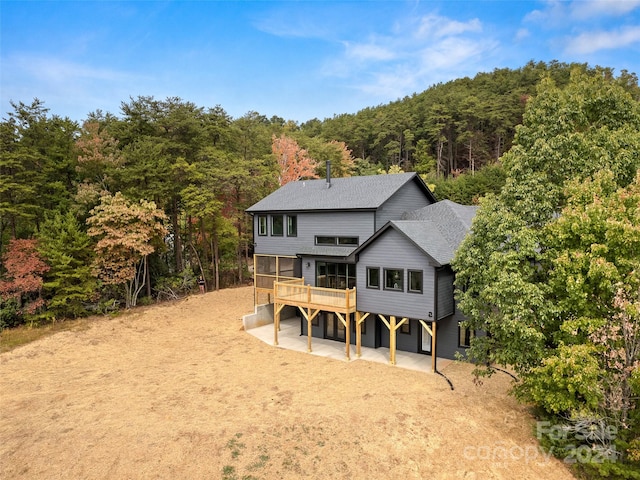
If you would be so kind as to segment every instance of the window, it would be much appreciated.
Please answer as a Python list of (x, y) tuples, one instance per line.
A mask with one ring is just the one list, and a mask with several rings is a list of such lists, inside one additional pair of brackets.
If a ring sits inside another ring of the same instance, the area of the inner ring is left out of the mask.
[(258, 218), (258, 235), (261, 236), (266, 236), (267, 234), (267, 216), (265, 215), (259, 215)]
[(311, 325), (315, 327), (319, 327), (320, 325), (320, 317), (321, 316), (317, 315), (312, 319), (311, 324)]
[(414, 293), (423, 293), (423, 271), (409, 270), (408, 273), (408, 291)]
[(408, 320), (403, 324), (401, 325), (399, 330), (401, 334), (406, 334), (410, 335), (411, 333), (411, 323), (410, 319), (406, 319)]
[(283, 234), (283, 215), (272, 215), (271, 220), (271, 235), (274, 236), (282, 236)]
[(384, 269), (384, 288), (387, 290), (404, 291), (403, 282), (403, 278), (404, 274), (403, 270), (399, 269)]
[(316, 235), (315, 240), (316, 245), (335, 245), (336, 243), (336, 239), (335, 237), (323, 236), (317, 236)]
[(380, 269), (376, 267), (367, 267), (367, 287), (369, 288), (380, 289)]
[(320, 261), (316, 261), (316, 286), (321, 287), (338, 289), (353, 288), (356, 284), (356, 268), (355, 264), (334, 263)]
[(462, 323), (459, 323), (458, 327), (459, 335), (459, 347), (470, 347), (471, 339), (475, 337), (475, 331), (468, 328), (464, 327)]
[(358, 245), (358, 237), (337, 237), (337, 244), (340, 245)]
[(359, 237), (348, 237), (324, 236), (315, 236), (315, 244), (325, 246), (329, 245), (333, 246), (337, 245), (346, 246), (357, 246), (359, 243)]
[(288, 215), (287, 218), (287, 236), (293, 237), (297, 236), (297, 216)]

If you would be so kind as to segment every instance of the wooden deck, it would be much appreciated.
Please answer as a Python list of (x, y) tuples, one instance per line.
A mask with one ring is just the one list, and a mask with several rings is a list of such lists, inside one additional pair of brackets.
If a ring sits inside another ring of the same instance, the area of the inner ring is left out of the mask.
[(274, 303), (288, 305), (315, 310), (324, 310), (346, 314), (352, 313), (356, 312), (356, 288), (341, 290), (304, 285), (304, 279), (293, 279), (284, 281), (274, 282)]

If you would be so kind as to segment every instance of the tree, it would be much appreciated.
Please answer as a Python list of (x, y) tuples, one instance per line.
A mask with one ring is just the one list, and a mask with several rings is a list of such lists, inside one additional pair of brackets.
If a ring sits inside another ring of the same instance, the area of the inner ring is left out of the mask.
[(85, 305), (91, 301), (97, 289), (97, 282), (92, 273), (91, 265), (93, 260), (91, 239), (82, 229), (70, 210), (65, 214), (56, 212), (44, 221), (39, 234), (39, 250), (50, 266), (50, 270), (45, 274), (43, 287), (45, 295), (49, 296), (47, 308), (44, 316), (50, 318), (73, 318), (83, 316), (87, 313)]
[(469, 351), (470, 357), (481, 363), (510, 364), (523, 373), (542, 358), (549, 338), (558, 330), (556, 304), (547, 302), (547, 272), (539, 267), (545, 246), (541, 228), (554, 218), (566, 202), (564, 194), (565, 183), (573, 178), (580, 181), (605, 168), (612, 169), (615, 186), (629, 185), (640, 165), (640, 110), (636, 101), (620, 87), (602, 77), (590, 77), (575, 73), (570, 85), (561, 90), (549, 80), (542, 82), (538, 95), (529, 105), (525, 114), (525, 122), (518, 130), (514, 146), (502, 159), (508, 179), (500, 194), (484, 199), (473, 226), (473, 233), (463, 243), (454, 262), (460, 294), (460, 306), (467, 315), (472, 328), (491, 332), (491, 336), (479, 338)]
[(94, 273), (106, 284), (125, 286), (125, 304), (128, 309), (136, 305), (138, 295), (147, 280), (147, 257), (156, 250), (168, 231), (163, 223), (166, 219), (165, 213), (156, 208), (155, 203), (142, 200), (138, 203), (130, 202), (119, 191), (113, 196), (102, 196), (100, 205), (93, 209), (87, 222), (90, 226), (88, 234), (98, 239), (95, 249)]
[(49, 266), (44, 262), (37, 249), (37, 241), (33, 239), (15, 239), (10, 242), (6, 251), (2, 257), (3, 264), (6, 271), (4, 280), (0, 280), (0, 298), (4, 301), (13, 299), (17, 302), (18, 314), (24, 314), (32, 316), (45, 305), (41, 292), (43, 281), (42, 275), (49, 270)]
[(537, 97), (529, 102), (511, 150), (502, 157), (507, 180), (500, 194), (483, 199), (469, 236), (463, 242), (453, 263), (457, 276), (459, 306), (468, 318), (467, 327), (486, 333), (475, 337), (467, 356), (478, 365), (477, 374), (491, 374), (493, 364), (513, 367), (522, 381), (515, 393), (535, 402), (550, 414), (578, 417), (586, 412), (602, 415), (610, 399), (604, 379), (616, 374), (601, 355), (620, 342), (613, 333), (599, 330), (621, 313), (614, 301), (619, 288), (631, 296), (637, 288), (640, 259), (638, 196), (637, 175), (640, 168), (640, 107), (630, 94), (605, 75), (590, 76), (575, 71), (568, 86), (560, 90), (549, 78), (541, 83)]
[(121, 151), (118, 147), (119, 142), (109, 134), (107, 130), (101, 127), (99, 121), (86, 121), (83, 125), (81, 136), (76, 141), (76, 149), (78, 153), (78, 164), (77, 169), (82, 183), (79, 184), (76, 199), (79, 203), (92, 207), (96, 205), (102, 195), (113, 191), (113, 174), (116, 169), (121, 168), (124, 162)]
[(315, 172), (316, 166), (316, 161), (310, 157), (305, 149), (300, 148), (295, 140), (283, 134), (279, 137), (273, 135), (272, 140), (272, 152), (276, 158), (279, 170), (279, 185), (281, 186), (287, 183), (304, 178), (318, 178)]

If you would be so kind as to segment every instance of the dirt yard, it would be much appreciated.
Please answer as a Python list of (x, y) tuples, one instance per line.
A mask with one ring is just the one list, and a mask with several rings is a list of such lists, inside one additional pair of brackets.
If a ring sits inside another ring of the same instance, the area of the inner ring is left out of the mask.
[(252, 311), (252, 289), (247, 287), (194, 296), (172, 304), (149, 307), (113, 318), (105, 317), (92, 322), (87, 330), (62, 332), (0, 355), (0, 473), (1, 478), (76, 479), (298, 479), (573, 479), (563, 463), (546, 457), (536, 446), (534, 420), (506, 393), (510, 378), (503, 374), (490, 378), (481, 388), (473, 385), (470, 365), (452, 363), (443, 370), (455, 386), (454, 392), (442, 377), (359, 360), (349, 363), (281, 349), (266, 344), (241, 330), (241, 315)]

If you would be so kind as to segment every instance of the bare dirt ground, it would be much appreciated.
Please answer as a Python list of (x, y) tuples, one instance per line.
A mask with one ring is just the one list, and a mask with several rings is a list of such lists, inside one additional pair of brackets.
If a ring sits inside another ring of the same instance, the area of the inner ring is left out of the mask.
[(525, 409), (506, 394), (510, 378), (505, 375), (494, 376), (479, 387), (473, 384), (470, 365), (454, 363), (443, 369), (456, 388), (453, 392), (442, 377), (364, 361), (344, 362), (272, 347), (241, 330), (241, 316), (253, 310), (251, 287), (242, 287), (188, 298), (175, 303), (149, 307), (113, 318), (101, 318), (82, 331), (65, 331), (0, 355), (0, 478), (77, 479), (278, 479), (301, 478), (328, 479), (573, 479), (564, 464), (539, 452), (534, 435), (535, 423)]

